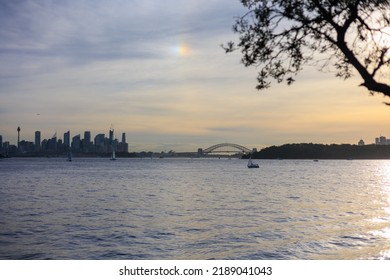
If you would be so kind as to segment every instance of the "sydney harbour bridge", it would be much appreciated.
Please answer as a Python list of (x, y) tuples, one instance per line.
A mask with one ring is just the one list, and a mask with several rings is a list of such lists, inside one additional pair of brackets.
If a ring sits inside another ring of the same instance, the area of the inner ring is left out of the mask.
[(236, 155), (240, 156), (245, 154), (249, 154), (255, 151), (245, 147), (241, 145), (230, 143), (221, 143), (209, 147), (205, 149), (198, 149), (198, 156), (217, 156), (221, 155), (230, 156)]

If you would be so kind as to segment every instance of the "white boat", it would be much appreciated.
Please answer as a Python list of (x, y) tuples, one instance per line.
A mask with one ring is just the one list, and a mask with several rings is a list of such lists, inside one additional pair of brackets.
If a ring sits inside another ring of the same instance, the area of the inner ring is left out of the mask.
[(115, 151), (115, 150), (113, 147), (112, 154), (110, 160), (116, 160)]
[(249, 158), (247, 166), (249, 168), (259, 168), (259, 165), (258, 164), (253, 162), (251, 158)]

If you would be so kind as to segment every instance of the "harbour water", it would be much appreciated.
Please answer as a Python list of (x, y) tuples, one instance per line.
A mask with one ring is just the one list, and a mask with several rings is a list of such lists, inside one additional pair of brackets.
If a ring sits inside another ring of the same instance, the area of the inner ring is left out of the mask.
[(360, 160), (259, 160), (260, 169), (247, 169), (245, 160), (231, 159), (120, 159), (113, 161), (102, 158), (76, 158), (71, 163), (62, 158), (11, 158), (0, 160), (0, 259), (201, 259), (337, 259), (390, 259), (390, 161)]

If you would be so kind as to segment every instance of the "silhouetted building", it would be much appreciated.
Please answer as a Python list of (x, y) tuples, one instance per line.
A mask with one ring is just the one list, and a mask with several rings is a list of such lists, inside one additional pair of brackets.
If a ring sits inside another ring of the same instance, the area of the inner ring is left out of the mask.
[(113, 142), (114, 138), (114, 131), (115, 130), (111, 129), (109, 131), (109, 140), (110, 144)]
[(94, 140), (95, 152), (100, 153), (101, 153), (107, 152), (107, 149), (105, 149), (105, 134), (99, 134), (95, 136)]
[(89, 131), (85, 131), (84, 134), (84, 138), (82, 142), (83, 148), (83, 152), (88, 153), (93, 151), (93, 145), (91, 141), (91, 132)]
[(35, 151), (37, 151), (37, 152), (41, 150), (41, 132), (39, 131), (35, 131)]
[(124, 133), (122, 133), (122, 140), (118, 145), (118, 152), (126, 152), (127, 154), (128, 150), (128, 144), (126, 142), (126, 134)]
[(45, 139), (43, 140), (42, 140), (41, 145), (41, 149), (44, 153), (45, 152), (47, 151), (48, 141), (49, 140)]
[(42, 144), (41, 149), (46, 152), (53, 153), (57, 152), (57, 141), (56, 137), (53, 137), (53, 138), (46, 140), (48, 139), (44, 139), (42, 142)]
[(53, 147), (49, 149), (52, 150), (50, 151), (57, 152), (57, 133), (56, 131), (51, 140), (50, 146), (51, 146)]
[(365, 143), (362, 138), (358, 143), (359, 146), (364, 146), (365, 144)]
[(66, 131), (68, 132), (64, 133), (64, 136), (63, 143), (66, 148), (69, 148), (70, 146), (70, 131)]
[(10, 155), (14, 155), (18, 153), (24, 153), (55, 154), (53, 153), (60, 155), (68, 152), (70, 148), (75, 152), (80, 153), (108, 153), (115, 149), (115, 151), (123, 153), (128, 153), (128, 145), (126, 142), (126, 133), (122, 133), (121, 139), (120, 143), (115, 137), (114, 129), (110, 128), (108, 137), (103, 134), (99, 134), (93, 139), (90, 131), (85, 131), (83, 140), (79, 134), (71, 138), (70, 131), (65, 132), (63, 135), (63, 139), (57, 139), (57, 132), (49, 139), (42, 139), (42, 135), (41, 131), (35, 131), (34, 138), (32, 142), (27, 141), (20, 138), (21, 127), (18, 125), (17, 130), (18, 135), (17, 145), (13, 145), (8, 142), (3, 142), (3, 138), (0, 134), (0, 152), (4, 155), (8, 154)]
[(382, 136), (378, 137), (380, 138), (375, 138), (375, 144), (378, 145), (390, 145), (390, 139), (386, 139), (386, 137)]
[(29, 141), (23, 140), (19, 142), (19, 150), (18, 148), (19, 153), (29, 153), (34, 152), (34, 143)]
[(114, 129), (110, 128), (109, 132), (108, 147), (108, 151), (111, 152), (112, 152), (112, 150), (116, 148), (116, 147), (115, 143), (116, 144), (114, 140)]
[(9, 155), (16, 154), (17, 152), (17, 146), (13, 145), (11, 145), (9, 141), (7, 141), (3, 143), (3, 148), (5, 155)]
[(78, 135), (77, 135), (72, 138), (72, 142), (71, 147), (72, 145), (72, 150), (76, 152), (80, 152), (81, 148), (81, 138), (79, 133)]
[(62, 139), (58, 139), (57, 142), (57, 151), (62, 152), (64, 151), (64, 147)]

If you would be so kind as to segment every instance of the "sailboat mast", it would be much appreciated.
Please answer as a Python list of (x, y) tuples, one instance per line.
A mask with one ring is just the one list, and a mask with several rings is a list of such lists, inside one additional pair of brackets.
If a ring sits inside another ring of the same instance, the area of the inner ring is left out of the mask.
[(111, 146), (112, 151), (111, 160), (115, 160), (116, 159), (115, 154), (115, 146), (114, 133), (114, 129), (112, 125), (111, 125), (109, 133), (109, 139)]

